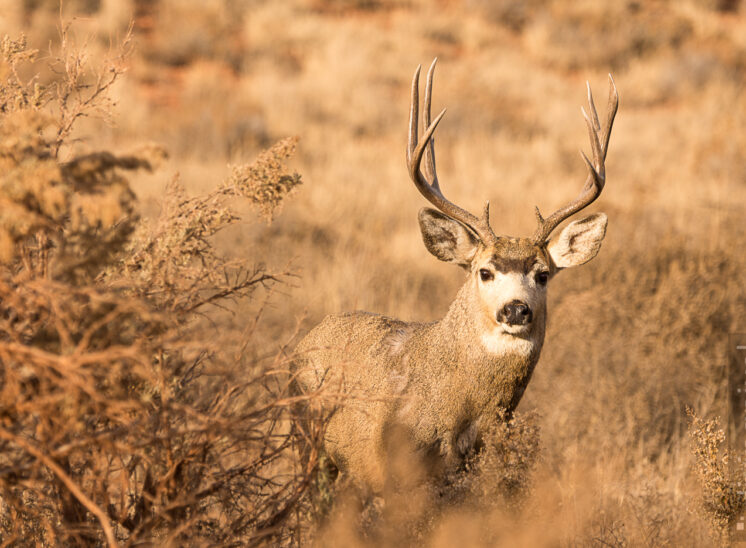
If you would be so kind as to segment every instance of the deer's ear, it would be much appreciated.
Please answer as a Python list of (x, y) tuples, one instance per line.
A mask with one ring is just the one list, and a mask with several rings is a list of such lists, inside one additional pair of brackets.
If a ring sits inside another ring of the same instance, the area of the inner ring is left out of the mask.
[(555, 265), (560, 269), (583, 264), (591, 260), (597, 255), (606, 231), (608, 217), (602, 213), (595, 213), (584, 218), (573, 222), (566, 226), (557, 237), (550, 242), (547, 249)]
[(469, 268), (478, 248), (479, 241), (475, 235), (461, 223), (431, 208), (422, 208), (418, 215), (419, 222), (424, 244), (430, 253), (442, 261), (454, 263)]

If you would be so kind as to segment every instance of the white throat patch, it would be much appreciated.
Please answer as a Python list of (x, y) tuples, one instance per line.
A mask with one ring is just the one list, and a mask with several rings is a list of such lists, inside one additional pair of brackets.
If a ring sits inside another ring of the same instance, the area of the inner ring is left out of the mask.
[(497, 325), (491, 332), (485, 333), (481, 336), (481, 341), (483, 346), (486, 351), (496, 356), (510, 355), (529, 356), (534, 349), (536, 343), (532, 340), (519, 337), (505, 332)]

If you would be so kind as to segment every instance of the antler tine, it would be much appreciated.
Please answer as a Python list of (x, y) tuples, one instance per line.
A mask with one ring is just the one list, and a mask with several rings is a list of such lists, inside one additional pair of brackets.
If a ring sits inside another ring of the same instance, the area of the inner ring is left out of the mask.
[(590, 87), (590, 84), (587, 80), (586, 84), (587, 88), (588, 101), (591, 113), (593, 117), (592, 122), (593, 120), (593, 125), (596, 131), (599, 131), (601, 128), (599, 121), (598, 116), (592, 94), (592, 91)]
[(421, 65), (418, 65), (415, 71), (412, 83), (411, 94), (410, 112), (409, 117), (408, 143), (407, 152), (407, 166), (411, 165), (413, 155), (418, 143), (418, 120), (419, 98), (419, 78), (421, 69)]
[[(425, 171), (425, 177), (429, 180), (432, 187), (439, 190), (440, 189), (436, 171), (434, 144), (434, 135), (426, 146), (424, 155), (425, 163), (424, 169)], [(432, 90), (433, 77), (435, 66), (437, 62), (437, 56), (433, 61), (427, 73), (424, 101), (423, 132), (427, 129), (431, 122), (431, 112)]]
[[(428, 71), (425, 101), (425, 127), (422, 140), (418, 142), (419, 91), (418, 85), (421, 66), (418, 66), (414, 74), (412, 85), (407, 153), (407, 162), (409, 174), (419, 192), (432, 204), (445, 214), (465, 225), (484, 242), (489, 242), (496, 238), (489, 224), (489, 210), (487, 206), (481, 219), (461, 208), (444, 197), (439, 187), (434, 160), (433, 133), (447, 110), (443, 109), (434, 120), (430, 122), (430, 109), (432, 80), (435, 64), (435, 60)], [(430, 148), (425, 170), (432, 183), (420, 172), (420, 167), (423, 156), (428, 148)]]
[(618, 110), (619, 102), (618, 92), (612, 75), (609, 73), (609, 90), (608, 107), (609, 111), (607, 114), (607, 121), (604, 129), (603, 156), (605, 160), (607, 154), (609, 139), (614, 119)]
[(588, 97), (590, 116), (582, 107), (581, 109), (587, 125), (593, 154), (593, 161), (592, 163), (581, 149), (581, 154), (588, 168), (588, 176), (579, 196), (571, 203), (555, 212), (544, 220), (537, 207), (536, 211), (538, 223), (537, 229), (533, 236), (534, 242), (540, 244), (545, 243), (552, 231), (565, 220), (586, 207), (598, 198), (605, 185), (605, 163), (611, 131), (618, 108), (618, 93), (612, 77), (609, 73), (609, 99), (606, 122), (602, 132), (589, 84), (588, 87)]

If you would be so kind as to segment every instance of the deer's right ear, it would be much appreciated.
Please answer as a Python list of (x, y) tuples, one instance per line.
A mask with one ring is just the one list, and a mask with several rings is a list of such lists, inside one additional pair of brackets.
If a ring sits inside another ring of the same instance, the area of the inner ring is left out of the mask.
[(560, 269), (583, 264), (591, 260), (597, 255), (606, 232), (607, 224), (607, 216), (603, 213), (594, 213), (582, 219), (573, 222), (567, 225), (556, 238), (549, 242), (548, 251), (555, 265)]
[(470, 266), (478, 248), (479, 240), (463, 224), (431, 208), (422, 208), (418, 215), (419, 222), (424, 244), (430, 253), (442, 261), (454, 263), (466, 268)]

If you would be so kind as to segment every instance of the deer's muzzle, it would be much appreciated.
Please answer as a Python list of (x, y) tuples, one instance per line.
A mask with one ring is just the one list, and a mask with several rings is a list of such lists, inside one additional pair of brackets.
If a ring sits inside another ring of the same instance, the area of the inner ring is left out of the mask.
[(512, 326), (519, 325), (526, 325), (532, 322), (533, 315), (531, 309), (526, 303), (518, 300), (514, 300), (504, 306), (503, 309), (498, 312), (497, 317), (498, 321)]

